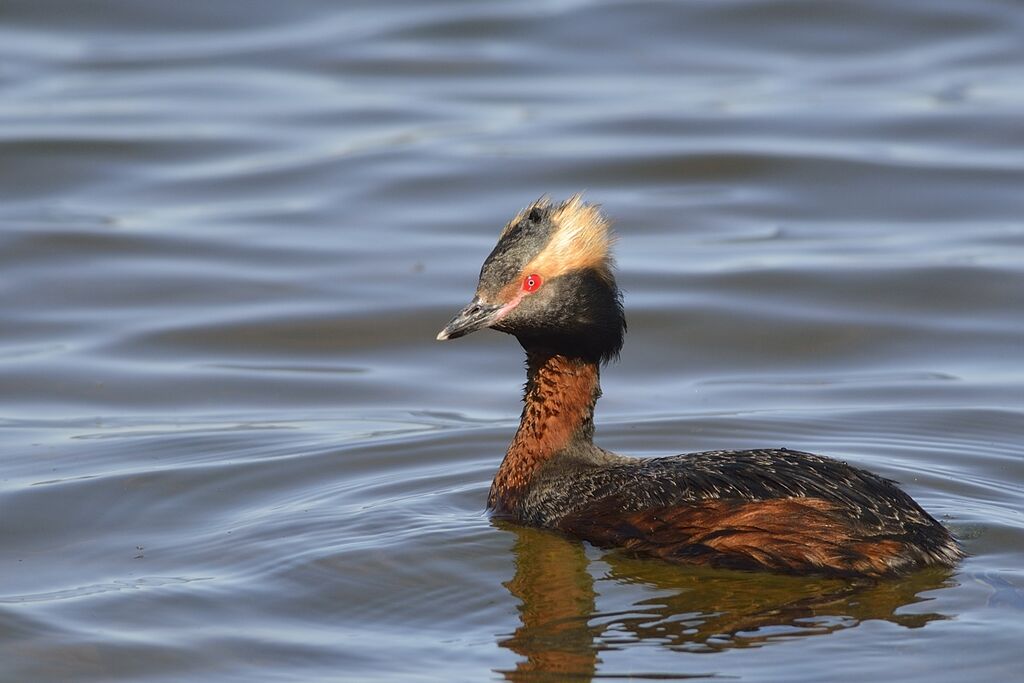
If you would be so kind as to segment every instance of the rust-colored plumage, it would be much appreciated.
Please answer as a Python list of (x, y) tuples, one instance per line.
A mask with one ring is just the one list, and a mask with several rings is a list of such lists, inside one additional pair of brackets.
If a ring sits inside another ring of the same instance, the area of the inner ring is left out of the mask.
[(662, 508), (653, 508), (625, 514), (619, 509), (591, 509), (563, 518), (556, 527), (561, 531), (585, 538), (602, 546), (619, 546), (672, 561), (738, 569), (764, 568), (788, 572), (822, 571), (826, 569), (832, 573), (855, 575), (878, 575), (888, 573), (898, 566), (903, 545), (898, 541), (881, 539), (864, 541), (862, 530), (844, 516), (840, 506), (822, 499), (805, 496), (754, 501), (730, 500), (707, 500)]
[(585, 437), (581, 432), (592, 431), (593, 407), (599, 392), (598, 370), (594, 365), (543, 352), (533, 352), (528, 359), (528, 375), (521, 424), (494, 479), (489, 496), (489, 506), (498, 509), (510, 509), (517, 504), (537, 470), (557, 454), (567, 449), (574, 439)]

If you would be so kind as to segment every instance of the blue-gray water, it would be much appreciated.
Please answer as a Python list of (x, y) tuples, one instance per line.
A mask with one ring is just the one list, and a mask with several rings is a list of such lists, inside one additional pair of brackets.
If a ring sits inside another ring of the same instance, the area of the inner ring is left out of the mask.
[[(199, 2), (6, 0), (0, 15), (0, 681), (432, 681), (720, 678), (756, 681), (1008, 681), (1020, 675), (1024, 598), (1024, 14), (1016, 2), (719, 1), (715, 2)], [(760, 574), (685, 570), (491, 522), (483, 511), (487, 486), (517, 422), (523, 363), (516, 341), (491, 331), (441, 345), (433, 335), (471, 295), (479, 266), (508, 217), (543, 192), (559, 198), (582, 189), (614, 218), (630, 330), (621, 362), (604, 371), (597, 439), (604, 447), (639, 456), (751, 446), (785, 446), (831, 454), (895, 479), (962, 538), (970, 557), (952, 573), (930, 572), (874, 585)]]

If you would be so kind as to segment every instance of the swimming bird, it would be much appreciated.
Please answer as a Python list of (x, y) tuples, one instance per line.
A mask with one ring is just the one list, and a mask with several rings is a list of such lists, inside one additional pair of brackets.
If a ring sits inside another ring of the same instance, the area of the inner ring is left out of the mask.
[(504, 227), (496, 245), (482, 265), (475, 296), (437, 336), (438, 340), (454, 339), (486, 327), (514, 335), (526, 352), (527, 378), (520, 424), (492, 483), (487, 504), (492, 513), (521, 524), (550, 529), (606, 547), (617, 547), (678, 563), (727, 568), (874, 577), (900, 573), (931, 565), (951, 567), (963, 554), (953, 535), (892, 481), (829, 457), (782, 448), (707, 451), (666, 457), (634, 458), (615, 454), (594, 444), (594, 407), (600, 395), (600, 368), (620, 354), (626, 330), (622, 299), (614, 274), (609, 221), (598, 207), (576, 195), (557, 205), (545, 197), (524, 208)]

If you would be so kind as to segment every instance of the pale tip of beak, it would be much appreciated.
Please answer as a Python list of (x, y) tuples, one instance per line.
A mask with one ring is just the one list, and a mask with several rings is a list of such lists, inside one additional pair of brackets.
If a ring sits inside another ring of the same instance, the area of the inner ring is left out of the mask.
[(436, 340), (440, 341), (444, 341), (448, 339), (448, 335), (447, 335), (445, 330), (443, 330), (437, 334), (436, 339)]

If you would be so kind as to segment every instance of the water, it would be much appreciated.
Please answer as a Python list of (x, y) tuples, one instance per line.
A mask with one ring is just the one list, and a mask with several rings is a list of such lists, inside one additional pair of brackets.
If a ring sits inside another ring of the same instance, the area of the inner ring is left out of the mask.
[[(0, 9), (0, 674), (0, 681), (342, 681), (643, 679), (1006, 681), (1018, 676), (1024, 625), (1024, 194), (1024, 16), (1014, 2), (747, 2), (361, 3), (55, 2), (8, 0)], [(489, 521), (483, 510), (487, 486), (516, 424), (523, 361), (514, 340), (490, 331), (441, 345), (434, 334), (471, 295), (479, 265), (510, 215), (544, 192), (559, 198), (582, 188), (617, 221), (618, 259), (630, 328), (622, 361), (604, 371), (598, 443), (637, 456), (729, 447), (784, 446), (831, 454), (895, 479), (962, 538), (970, 555), (958, 568), (874, 584), (676, 568)]]

